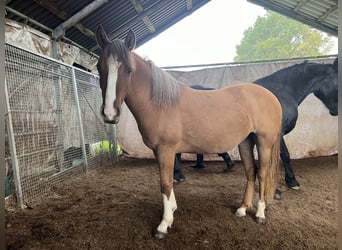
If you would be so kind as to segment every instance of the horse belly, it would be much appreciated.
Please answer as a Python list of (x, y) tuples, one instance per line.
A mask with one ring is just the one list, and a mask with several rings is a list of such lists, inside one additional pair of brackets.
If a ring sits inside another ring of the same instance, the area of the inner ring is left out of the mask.
[(189, 122), (183, 137), (184, 146), (186, 151), (182, 151), (180, 152), (197, 153), (215, 153), (229, 151), (242, 142), (253, 130), (252, 126), (248, 118), (234, 111), (230, 111), (231, 116), (222, 117), (222, 113), (216, 116), (212, 114), (210, 119), (206, 119), (199, 122)]

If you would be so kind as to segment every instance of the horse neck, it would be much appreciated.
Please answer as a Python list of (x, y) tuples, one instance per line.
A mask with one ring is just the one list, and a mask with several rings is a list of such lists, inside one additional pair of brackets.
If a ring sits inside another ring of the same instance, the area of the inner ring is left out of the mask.
[(153, 107), (149, 101), (151, 90), (151, 71), (149, 63), (139, 56), (133, 52), (133, 57), (135, 61), (135, 70), (131, 74), (131, 80), (129, 88), (128, 86), (127, 94), (125, 98), (125, 102), (127, 106), (130, 110), (137, 121), (139, 123), (141, 115), (147, 110), (153, 110)]
[[(308, 71), (303, 67), (315, 67), (315, 65), (313, 64), (308, 65), (302, 64), (296, 65), (288, 69), (281, 70), (271, 75), (255, 81), (266, 87), (269, 86), (271, 87), (272, 84), (277, 84), (286, 85), (287, 90), (295, 100), (298, 105), (310, 94), (315, 92), (318, 89), (317, 82), (311, 81), (320, 74), (312, 70)], [(311, 74), (314, 72), (316, 74)]]

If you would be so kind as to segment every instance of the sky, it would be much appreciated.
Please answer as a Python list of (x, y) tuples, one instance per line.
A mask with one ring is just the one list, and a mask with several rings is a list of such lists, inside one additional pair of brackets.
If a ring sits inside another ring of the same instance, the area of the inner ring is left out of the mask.
[[(247, 2), (247, 0), (212, 0), (191, 14), (141, 46), (135, 50), (138, 54), (151, 60), (159, 67), (186, 65), (191, 65), (232, 62), (235, 55), (236, 45), (238, 45), (243, 37), (243, 33), (247, 28), (252, 27), (258, 16), (264, 16), (266, 11), (263, 7)], [(337, 45), (335, 47), (331, 54), (337, 54)]]

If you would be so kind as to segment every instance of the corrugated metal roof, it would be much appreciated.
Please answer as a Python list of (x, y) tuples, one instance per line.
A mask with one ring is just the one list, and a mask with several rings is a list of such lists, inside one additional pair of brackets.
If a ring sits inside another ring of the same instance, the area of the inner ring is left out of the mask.
[(337, 36), (338, 32), (338, 0), (247, 0), (250, 2), (262, 6), (266, 8), (277, 12), (294, 19), (309, 25), (327, 33)]
[[(10, 19), (25, 23), (49, 35), (56, 34), (55, 29), (60, 25), (71, 18), (83, 9), (93, 3), (104, 1), (105, 3), (80, 20), (76, 25), (66, 29), (64, 37), (78, 44), (87, 50), (97, 53), (99, 53), (94, 35), (96, 27), (101, 23), (111, 39), (118, 38), (123, 39), (126, 34), (128, 29), (132, 29), (135, 33), (137, 37), (137, 46), (141, 45), (154, 37), (199, 8), (211, 0), (95, 0), (6, 0), (6, 17)], [(329, 33), (337, 36), (338, 26), (337, 0), (247, 0), (250, 2), (278, 12)]]
[[(137, 37), (137, 47), (146, 42), (177, 22), (190, 14), (210, 1), (208, 0), (125, 0), (108, 0), (108, 1), (77, 22), (78, 26), (73, 26), (65, 30), (65, 37), (92, 52), (98, 53), (97, 45), (94, 35), (97, 26), (101, 23), (111, 39), (118, 38), (123, 39), (127, 33), (127, 29), (132, 29), (135, 33)], [(7, 0), (6, 9), (6, 17), (13, 20), (21, 22), (25, 22), (32, 27), (50, 35), (53, 30), (71, 17), (96, 0), (28, 0)], [(47, 30), (31, 22), (27, 18), (23, 18), (23, 15), (45, 26), (51, 30)], [(14, 10), (24, 15), (14, 14)]]

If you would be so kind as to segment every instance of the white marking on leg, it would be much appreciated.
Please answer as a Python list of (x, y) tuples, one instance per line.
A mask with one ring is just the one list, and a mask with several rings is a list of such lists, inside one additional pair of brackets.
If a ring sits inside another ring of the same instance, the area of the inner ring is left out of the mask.
[(238, 208), (235, 214), (236, 216), (241, 217), (246, 216), (246, 209), (248, 208), (244, 207), (239, 207), (241, 208)]
[(177, 207), (175, 196), (173, 190), (172, 188), (170, 198), (169, 200), (165, 194), (162, 194), (163, 200), (164, 209), (163, 214), (163, 218), (157, 229), (158, 232), (161, 232), (167, 234), (167, 228), (170, 227), (171, 229), (172, 224), (174, 219), (173, 214)]
[(116, 111), (113, 106), (115, 98), (116, 98), (116, 84), (118, 76), (118, 69), (120, 65), (120, 63), (116, 61), (113, 57), (114, 56), (110, 56), (108, 59), (108, 71), (107, 86), (105, 98), (105, 102), (104, 113), (108, 120), (113, 120), (116, 114)]
[(266, 207), (265, 202), (258, 201), (258, 205), (256, 215), (257, 218), (260, 218), (265, 219), (265, 209)]

